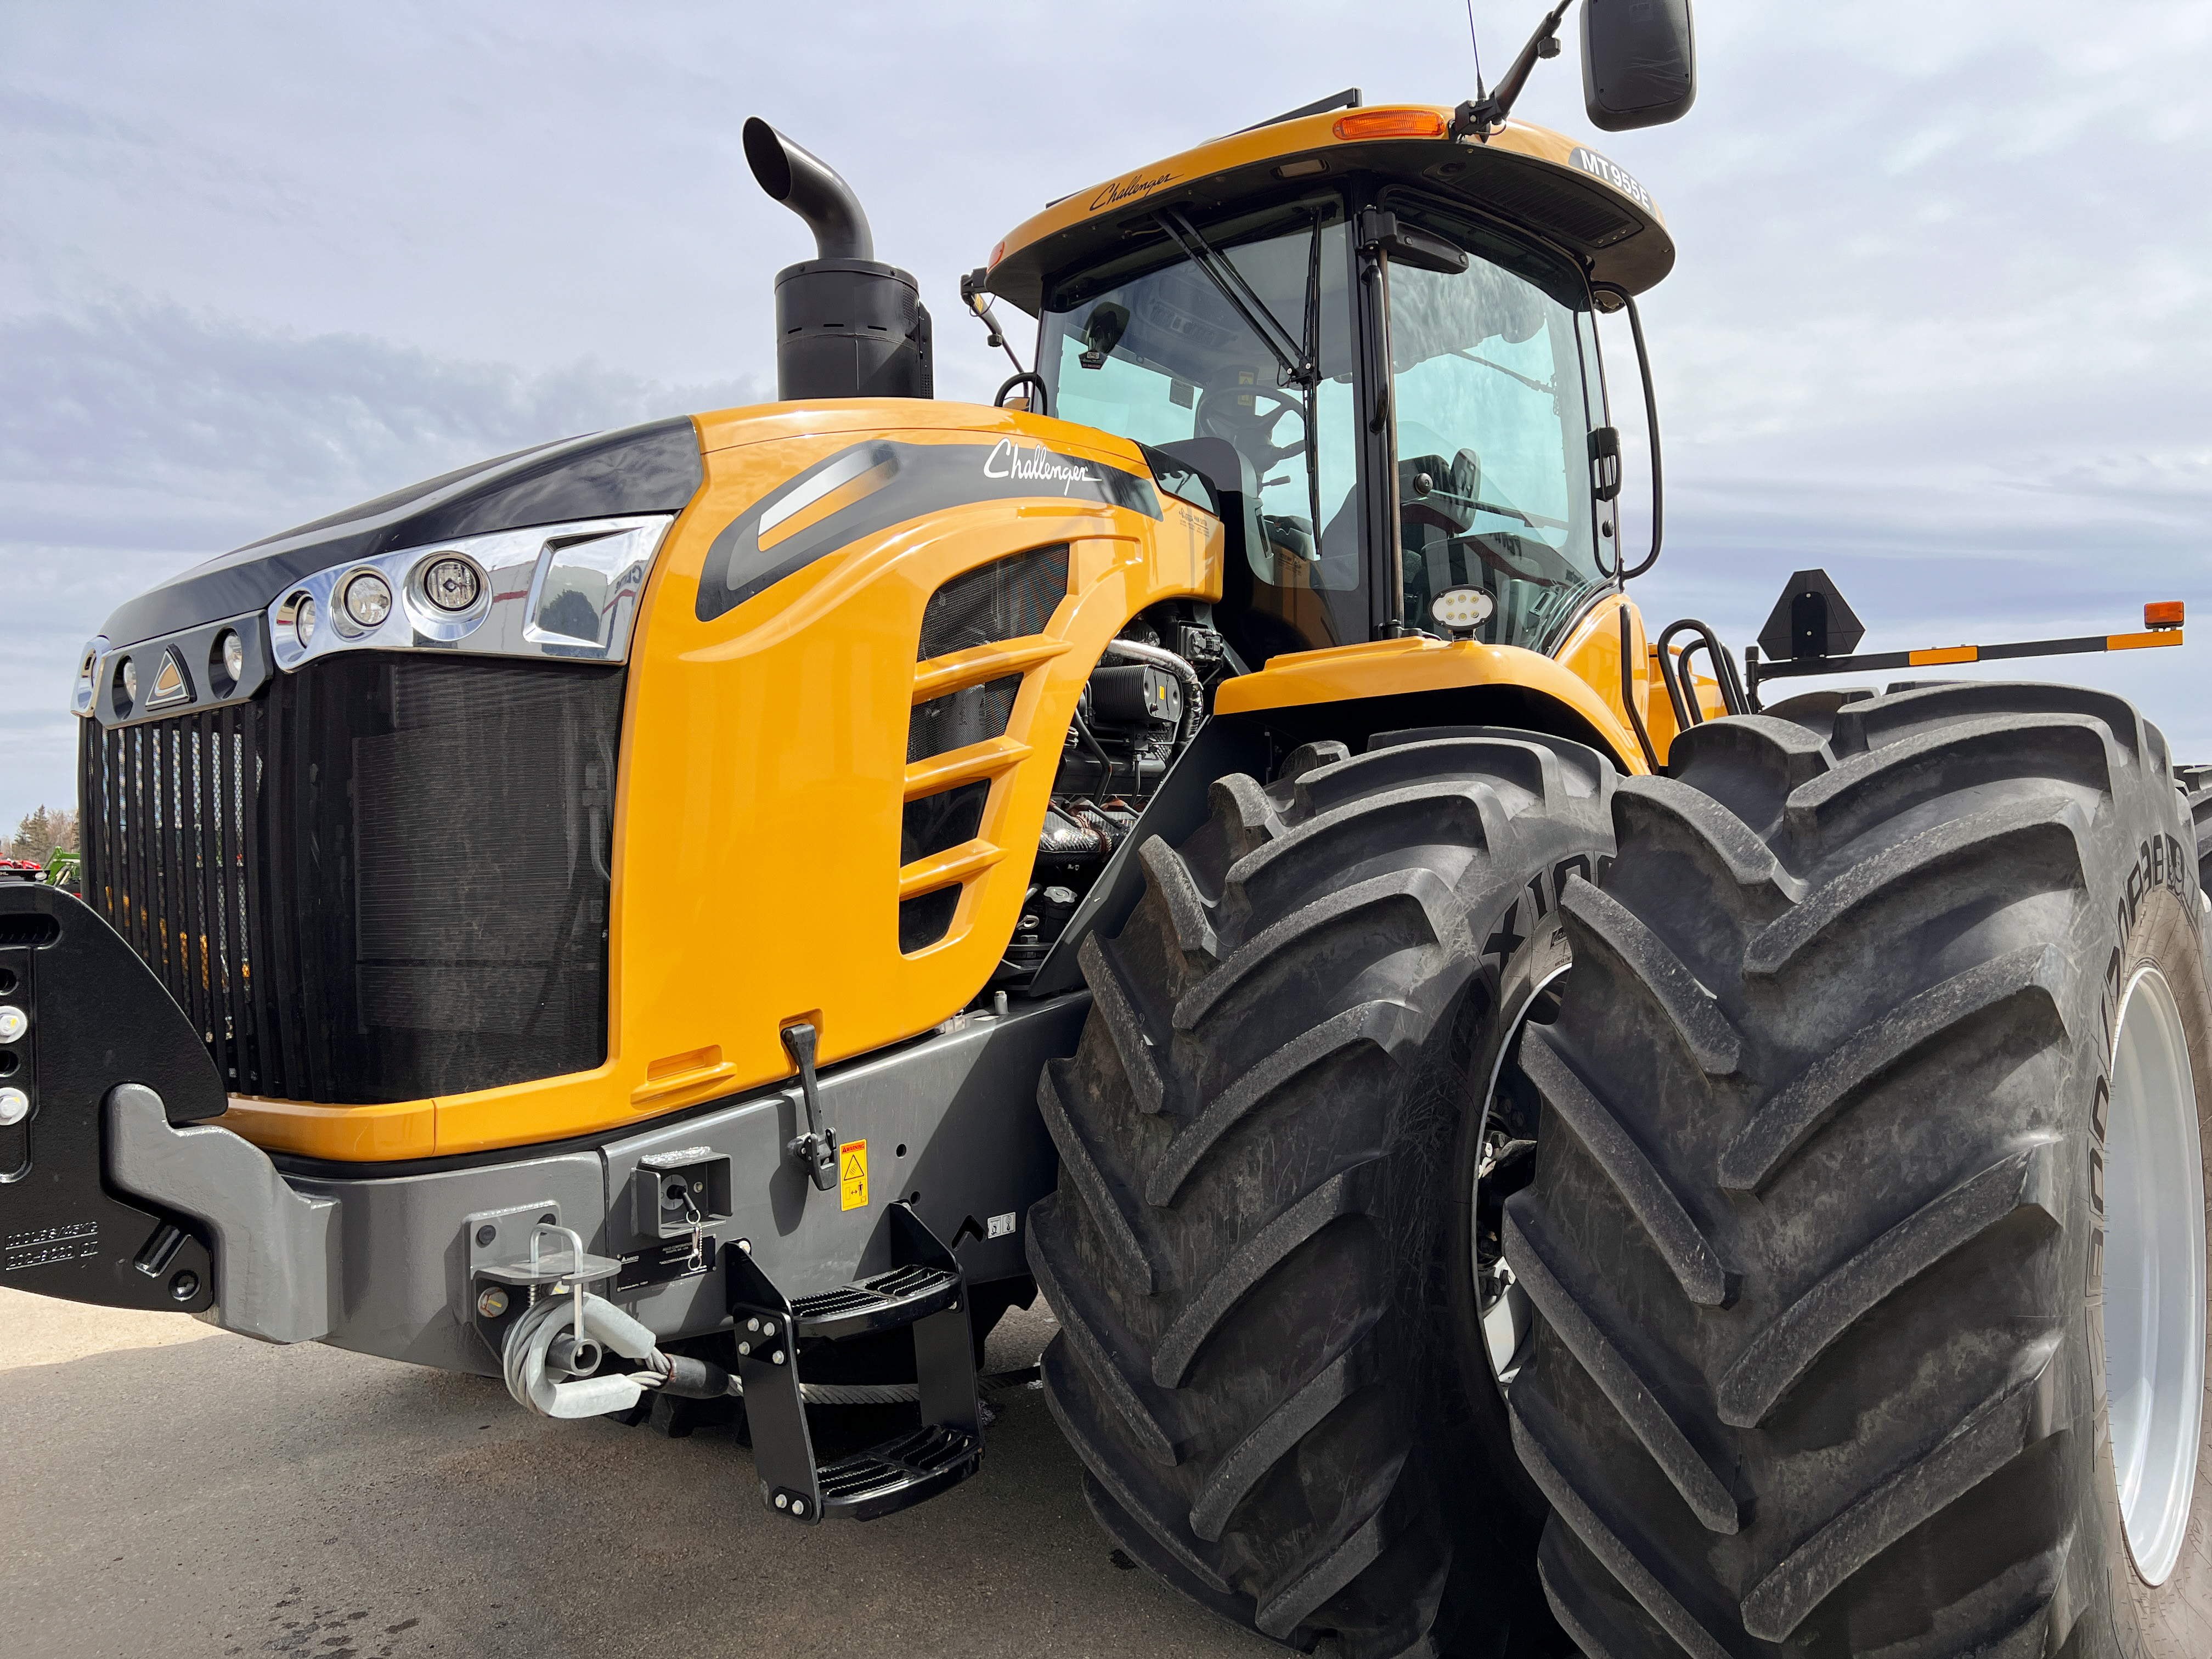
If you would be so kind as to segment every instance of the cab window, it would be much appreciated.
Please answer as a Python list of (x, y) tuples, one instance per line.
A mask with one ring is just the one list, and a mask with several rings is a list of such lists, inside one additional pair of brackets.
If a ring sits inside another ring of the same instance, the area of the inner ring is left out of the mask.
[(1544, 252), (1413, 198), (1385, 198), (1393, 211), (1462, 248), (1470, 256), (1465, 270), (1451, 274), (1393, 264), (1389, 276), (1389, 317), (1405, 619), (1430, 629), (1430, 601), (1444, 588), (1472, 585), (1490, 594), (1493, 608), (1478, 638), (1549, 652), (1595, 592), (1613, 583), (1613, 544), (1600, 535), (1588, 438), (1602, 395), (1594, 382), (1595, 336), (1588, 295), (1577, 272)]
[(1348, 251), (1341, 200), (1327, 194), (1197, 227), (1206, 247), (1219, 253), (1292, 338), (1304, 342), (1310, 295), (1317, 302), (1318, 378), (1310, 388), (1290, 383), (1277, 356), (1218, 283), (1170, 240), (1064, 281), (1046, 296), (1040, 355), (1054, 415), (1157, 447), (1201, 436), (1228, 440), (1242, 459), (1243, 494), (1257, 499), (1261, 534), (1226, 579), (1221, 617), (1240, 652), (1250, 659), (1368, 639), (1370, 611), (1360, 548)]

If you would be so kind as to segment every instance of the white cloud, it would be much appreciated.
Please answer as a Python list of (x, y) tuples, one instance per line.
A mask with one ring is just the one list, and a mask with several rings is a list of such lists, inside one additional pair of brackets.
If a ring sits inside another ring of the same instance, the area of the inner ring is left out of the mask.
[[(1261, 9), (1133, 3), (1097, 20), (1029, 0), (992, 9), (870, 3), (799, 8), (392, 3), (351, 10), (268, 3), (193, 9), (121, 0), (0, 15), (0, 822), (70, 787), (60, 696), (76, 646), (116, 599), (191, 560), (447, 467), (568, 432), (744, 400), (771, 379), (771, 275), (810, 250), (800, 226), (754, 189), (737, 146), (742, 118), (759, 112), (834, 161), (862, 193), (884, 257), (915, 270), (939, 321), (940, 393), (987, 398), (1006, 368), (957, 309), (956, 276), (1046, 200), (1352, 82), (1370, 96), (1455, 101), (1473, 91), (1462, 0), (1425, 0), (1378, 17), (1362, 0), (1295, 0)], [(2212, 9), (2173, 0), (1945, 7), (1876, 0), (1842, 9), (1705, 3), (1698, 10), (1702, 89), (1688, 120), (1601, 144), (1656, 191), (1682, 252), (1675, 274), (1645, 301), (1668, 442), (1670, 551), (1642, 593), (1660, 619), (1696, 611), (1746, 639), (1791, 568), (1826, 562), (1886, 645), (2120, 626), (2144, 599), (2180, 597), (2212, 618), (2198, 528), (2212, 504), (2212, 335), (2208, 335)], [(2080, 657), (2036, 672), (2124, 678), (2175, 733), (2212, 758), (2212, 717), (2191, 683), (2201, 646), (2131, 661)], [(1572, 50), (1530, 83), (1524, 115), (1583, 131)], [(1537, 0), (1477, 0), (1493, 75), (1534, 23)], [(1631, 359), (1614, 352), (1615, 410), (1634, 426)]]

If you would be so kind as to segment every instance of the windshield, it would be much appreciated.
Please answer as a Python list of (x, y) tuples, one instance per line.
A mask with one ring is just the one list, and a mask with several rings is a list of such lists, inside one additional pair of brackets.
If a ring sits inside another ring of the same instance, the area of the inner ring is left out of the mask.
[(1431, 630), (1430, 600), (1445, 587), (1473, 584), (1491, 594), (1495, 608), (1477, 637), (1549, 652), (1595, 589), (1610, 586), (1616, 561), (1613, 540), (1598, 533), (1588, 434), (1603, 421), (1592, 317), (1584, 285), (1563, 263), (1416, 199), (1385, 199), (1400, 216), (1441, 235), (1471, 254), (1465, 271), (1444, 274), (1394, 262), (1389, 270), (1389, 306), (1406, 620)]
[(1341, 201), (1329, 194), (1203, 227), (1204, 245), (1218, 252), (1248, 287), (1294, 345), (1305, 342), (1310, 298), (1318, 315), (1317, 377), (1301, 386), (1236, 302), (1171, 240), (1084, 273), (1047, 295), (1039, 358), (1054, 415), (1158, 447), (1195, 438), (1227, 439), (1243, 458), (1244, 493), (1257, 499), (1262, 534), (1224, 583), (1224, 625), (1240, 651), (1256, 661), (1270, 655), (1367, 640), (1371, 630), (1359, 546), (1348, 257)]

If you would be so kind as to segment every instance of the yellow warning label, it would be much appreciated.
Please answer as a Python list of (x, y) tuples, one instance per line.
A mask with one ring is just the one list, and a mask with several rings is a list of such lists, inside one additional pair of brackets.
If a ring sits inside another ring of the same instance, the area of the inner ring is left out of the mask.
[(863, 1139), (841, 1143), (839, 1154), (842, 1210), (866, 1207), (869, 1195), (867, 1142)]

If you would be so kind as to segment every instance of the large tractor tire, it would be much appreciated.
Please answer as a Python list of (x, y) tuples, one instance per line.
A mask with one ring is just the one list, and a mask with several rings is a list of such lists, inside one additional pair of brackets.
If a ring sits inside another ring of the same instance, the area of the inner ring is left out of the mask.
[(2176, 767), (2177, 780), (2194, 836), (2193, 848), (2201, 881), (2212, 873), (2212, 766), (2191, 765)]
[(1949, 684), (1821, 709), (1813, 702), (1698, 726), (1676, 742), (1669, 778), (1628, 780), (1614, 797), (1620, 854), (1601, 885), (1571, 884), (1563, 906), (1576, 965), (1556, 1021), (1521, 1044), (1518, 1064), (1545, 1101), (1534, 1182), (1507, 1202), (1504, 1254), (1539, 1315), (1532, 1352), (1510, 1389), (1516, 1446), (1553, 1507), (1539, 1561), (1553, 1609), (1590, 1658), (2199, 1659), (2212, 1652), (2212, 1426), (2206, 1424), (2205, 1149), (2212, 1146), (2212, 1031), (2195, 841), (2160, 734), (2118, 697), (2057, 685)]
[(1242, 775), (1213, 784), (1210, 820), (1176, 849), (1155, 838), (1141, 848), (1146, 890), (1119, 937), (1086, 941), (1081, 957), (1095, 1003), (1077, 1054), (1048, 1068), (1038, 1099), (1063, 1161), (1059, 1189), (1030, 1213), (1029, 1261), (1060, 1327), (1042, 1359), (1047, 1400), (1086, 1468), (1085, 1493), (1097, 1519), (1127, 1554), (1225, 1619), (1302, 1650), (1329, 1635), (1346, 1658), (1564, 1651), (1531, 1571), (1543, 1505), (1516, 1464), (1483, 1326), (1513, 1328), (1499, 1280), (1481, 1280), (1477, 1175), (1524, 1143), (1483, 1117), (1504, 1048), (1564, 958), (1555, 895), (1572, 874), (1593, 875), (1611, 848), (1611, 764), (1577, 744), (1515, 732), (1461, 729), (1389, 734), (1355, 759), (1334, 742), (1298, 750), (1268, 787)]

